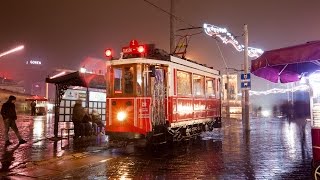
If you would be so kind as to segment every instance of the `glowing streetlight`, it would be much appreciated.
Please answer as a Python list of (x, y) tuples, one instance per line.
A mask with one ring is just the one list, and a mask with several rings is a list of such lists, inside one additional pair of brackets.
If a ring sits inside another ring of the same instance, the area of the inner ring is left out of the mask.
[(21, 45), (17, 47), (7, 51), (0, 54), (0, 57), (2, 57), (9, 54), (19, 51), (25, 48), (23, 47), (25, 46)]

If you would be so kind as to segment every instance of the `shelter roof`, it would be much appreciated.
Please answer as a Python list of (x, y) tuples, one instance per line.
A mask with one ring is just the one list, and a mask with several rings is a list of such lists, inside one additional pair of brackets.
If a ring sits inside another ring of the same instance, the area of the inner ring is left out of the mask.
[(54, 78), (46, 78), (46, 83), (59, 84), (67, 85), (72, 86), (78, 86), (91, 88), (102, 89), (106, 89), (106, 83), (105, 76), (103, 75), (94, 74), (86, 73), (82, 73), (78, 71), (71, 73), (61, 76)]

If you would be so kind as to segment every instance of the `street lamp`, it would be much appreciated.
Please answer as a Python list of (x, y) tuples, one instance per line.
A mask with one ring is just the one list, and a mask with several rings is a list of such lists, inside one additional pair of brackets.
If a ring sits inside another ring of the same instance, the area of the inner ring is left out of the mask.
[(9, 54), (19, 51), (25, 48), (23, 47), (25, 46), (21, 45), (19, 46), (7, 51), (0, 54), (0, 57), (2, 57)]

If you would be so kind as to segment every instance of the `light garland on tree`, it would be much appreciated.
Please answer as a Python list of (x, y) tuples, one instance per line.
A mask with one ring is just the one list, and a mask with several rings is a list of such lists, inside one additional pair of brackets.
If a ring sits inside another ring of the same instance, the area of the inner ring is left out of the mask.
[[(222, 28), (209, 24), (204, 24), (203, 27), (206, 34), (212, 37), (217, 37), (225, 44), (231, 44), (238, 52), (244, 51), (244, 45), (240, 44), (230, 32), (228, 32), (226, 28)], [(261, 49), (250, 47), (248, 47), (248, 56), (251, 57), (259, 57), (264, 51)]]

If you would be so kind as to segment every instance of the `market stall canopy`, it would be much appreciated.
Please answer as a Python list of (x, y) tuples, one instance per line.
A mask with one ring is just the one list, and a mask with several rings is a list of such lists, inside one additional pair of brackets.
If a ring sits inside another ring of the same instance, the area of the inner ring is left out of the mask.
[(24, 99), (27, 101), (47, 101), (47, 98), (40, 96), (35, 95), (29, 98)]
[(275, 83), (281, 82), (282, 83), (286, 83), (298, 81), (302, 76), (313, 72), (320, 69), (320, 41), (313, 41), (304, 44), (272, 50), (264, 52), (260, 57), (256, 59), (251, 61), (251, 73), (259, 77), (261, 77)]
[(106, 89), (106, 83), (105, 76), (103, 75), (86, 73), (82, 73), (78, 71), (77, 71), (69, 74), (68, 74), (54, 78), (46, 78), (46, 82), (48, 83), (59, 84), (65, 84), (71, 86), (78, 86), (91, 88), (102, 89)]

